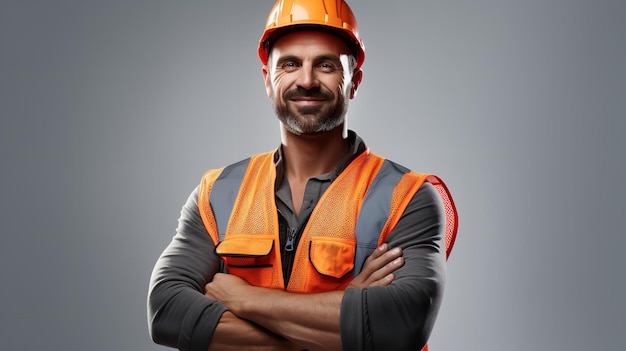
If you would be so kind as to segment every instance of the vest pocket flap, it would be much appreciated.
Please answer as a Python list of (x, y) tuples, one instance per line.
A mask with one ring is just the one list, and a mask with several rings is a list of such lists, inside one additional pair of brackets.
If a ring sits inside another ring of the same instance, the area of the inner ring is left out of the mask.
[(329, 276), (335, 278), (341, 278), (353, 270), (354, 266), (355, 246), (354, 242), (345, 240), (329, 239), (323, 239), (315, 238), (311, 241), (309, 255), (312, 264), (321, 275)]
[(216, 246), (216, 253), (221, 256), (232, 257), (261, 257), (269, 255), (273, 248), (274, 244), (274, 238), (242, 237), (237, 238), (226, 238)]

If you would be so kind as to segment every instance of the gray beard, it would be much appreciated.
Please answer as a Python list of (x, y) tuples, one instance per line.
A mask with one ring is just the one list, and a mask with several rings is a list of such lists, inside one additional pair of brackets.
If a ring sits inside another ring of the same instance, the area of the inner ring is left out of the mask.
[(295, 109), (287, 106), (286, 104), (280, 105), (274, 102), (274, 106), (275, 112), (278, 118), (283, 124), (287, 131), (297, 135), (312, 134), (330, 131), (342, 125), (344, 122), (347, 109), (347, 105), (344, 98), (340, 96), (340, 100), (334, 107), (305, 107)]

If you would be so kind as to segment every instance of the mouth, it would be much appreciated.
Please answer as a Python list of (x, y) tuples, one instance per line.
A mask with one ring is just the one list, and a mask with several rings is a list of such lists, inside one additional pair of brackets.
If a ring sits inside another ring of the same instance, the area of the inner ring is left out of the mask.
[(289, 99), (289, 101), (297, 105), (305, 106), (309, 106), (318, 105), (323, 103), (327, 100), (323, 97), (316, 97), (300, 96), (296, 96), (298, 97), (293, 97)]

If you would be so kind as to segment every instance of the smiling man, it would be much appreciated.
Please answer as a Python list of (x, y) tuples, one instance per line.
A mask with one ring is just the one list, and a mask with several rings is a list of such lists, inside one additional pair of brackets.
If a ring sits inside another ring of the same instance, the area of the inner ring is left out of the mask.
[(268, 96), (273, 99), (277, 116), (288, 132), (298, 135), (331, 131), (344, 123), (349, 99), (353, 98), (362, 76), (361, 69), (355, 70), (355, 63), (346, 44), (336, 36), (321, 32), (303, 31), (287, 34), (275, 43), (268, 59), (269, 63), (263, 70)]
[(150, 332), (155, 342), (184, 350), (418, 350), (426, 344), (440, 307), (445, 281), (445, 260), (452, 243), (443, 240), (454, 236), (457, 228), (456, 210), (446, 187), (437, 176), (415, 172), (371, 152), (357, 134), (347, 128), (345, 116), (361, 82), (365, 53), (355, 16), (343, 0), (279, 0), (271, 11), (258, 48), (267, 95), (272, 99), (281, 129), (281, 144), (276, 150), (256, 155), (226, 167), (207, 171), (183, 208), (176, 235), (157, 262), (152, 275), (148, 303)]

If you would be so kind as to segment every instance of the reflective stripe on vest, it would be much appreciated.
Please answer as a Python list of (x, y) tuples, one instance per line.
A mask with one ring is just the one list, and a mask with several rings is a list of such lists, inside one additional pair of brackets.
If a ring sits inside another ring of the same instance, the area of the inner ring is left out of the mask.
[[(287, 287), (287, 291), (310, 292), (344, 289), (352, 278), (358, 274), (367, 258), (396, 225), (409, 202), (425, 180), (443, 184), (436, 176), (415, 173), (397, 164), (373, 154), (368, 150), (356, 158), (329, 187), (316, 206), (298, 244), (291, 276)], [(238, 275), (253, 285), (284, 289), (278, 235), (279, 227), (274, 195), (275, 171), (273, 152), (257, 155), (222, 169), (208, 171), (203, 178), (198, 200), (202, 219), (230, 273)]]

